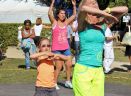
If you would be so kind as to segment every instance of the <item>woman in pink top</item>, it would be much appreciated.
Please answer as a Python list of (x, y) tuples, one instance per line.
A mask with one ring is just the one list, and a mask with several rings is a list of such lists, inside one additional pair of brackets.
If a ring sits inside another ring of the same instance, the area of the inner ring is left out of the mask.
[[(75, 19), (76, 15), (76, 1), (74, 0), (72, 0), (73, 8), (73, 14), (70, 18), (66, 19), (66, 13), (64, 9), (59, 9), (56, 15), (56, 18), (54, 18), (53, 11), (53, 7), (55, 0), (52, 0), (52, 2), (49, 9), (48, 14), (50, 20), (52, 24), (52, 50), (54, 53), (61, 54), (68, 56), (72, 57), (71, 56), (71, 54), (67, 38), (67, 25), (68, 25)], [(66, 62), (66, 67), (67, 81), (65, 82), (65, 86), (71, 88), (72, 88), (72, 85), (70, 81), (71, 73), (71, 69), (72, 65), (71, 58), (69, 58), (71, 59)], [(57, 60), (56, 63), (56, 82), (57, 84), (57, 79), (60, 71), (62, 67), (63, 62), (59, 60)], [(59, 88), (56, 83), (56, 88), (59, 89)]]

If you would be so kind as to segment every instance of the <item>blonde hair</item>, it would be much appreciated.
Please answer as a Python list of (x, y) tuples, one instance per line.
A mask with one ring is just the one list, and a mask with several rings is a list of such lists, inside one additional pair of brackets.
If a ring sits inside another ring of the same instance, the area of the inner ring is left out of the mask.
[(47, 40), (50, 44), (50, 40), (47, 38), (41, 38), (38, 45), (39, 45), (39, 48), (41, 46), (41, 42), (45, 40)]

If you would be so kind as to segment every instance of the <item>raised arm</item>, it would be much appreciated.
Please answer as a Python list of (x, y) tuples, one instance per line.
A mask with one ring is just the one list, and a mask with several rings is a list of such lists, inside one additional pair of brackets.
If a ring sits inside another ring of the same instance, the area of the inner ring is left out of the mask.
[(79, 23), (78, 27), (78, 31), (82, 31), (84, 28), (86, 24), (87, 23), (89, 23), (87, 21), (88, 17), (87, 19), (87, 14), (92, 14), (92, 15), (101, 17), (108, 18), (108, 20), (116, 22), (119, 20), (114, 16), (113, 16), (110, 14), (104, 11), (99, 9), (100, 8), (96, 8), (88, 6), (87, 1), (88, 0), (83, 0), (80, 4), (79, 8), (78, 19), (78, 25)]
[(42, 52), (38, 53), (35, 53), (31, 55), (30, 56), (31, 59), (35, 59), (35, 60), (41, 56), (44, 56), (45, 58), (45, 59), (49, 57), (50, 56), (54, 56), (54, 54), (50, 52)]
[(53, 8), (55, 0), (52, 0), (52, 2), (49, 9), (48, 13), (48, 17), (49, 17), (51, 23), (53, 24), (55, 20), (53, 12)]
[(66, 19), (65, 23), (68, 25), (69, 24), (76, 18), (76, 1), (74, 0), (72, 0), (73, 8), (73, 14), (70, 18)]
[(119, 18), (123, 15), (127, 13), (128, 11), (128, 7), (124, 6), (117, 6), (119, 7), (107, 8), (106, 8), (105, 12), (110, 13), (116, 17)]

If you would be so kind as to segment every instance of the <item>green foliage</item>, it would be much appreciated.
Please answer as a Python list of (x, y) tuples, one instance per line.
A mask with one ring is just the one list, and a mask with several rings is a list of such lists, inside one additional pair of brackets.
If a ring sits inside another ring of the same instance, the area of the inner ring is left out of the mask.
[(3, 51), (7, 51), (6, 50), (9, 44), (10, 45), (17, 45), (17, 41), (18, 43), (17, 38), (17, 30), (18, 24), (0, 24), (0, 44), (2, 44), (1, 47)]
[[(4, 23), (0, 24), (0, 46), (1, 44), (0, 48), (5, 52), (7, 51), (5, 50), (9, 47), (7, 46), (17, 46), (18, 42), (17, 38), (18, 32), (18, 26), (22, 25), (23, 24), (9, 23)], [(42, 32), (42, 37), (47, 37), (51, 38), (51, 30), (49, 29), (44, 29)]]
[(109, 5), (110, 7), (119, 6), (128, 6), (128, 7), (131, 11), (131, 0), (110, 0), (110, 4)]

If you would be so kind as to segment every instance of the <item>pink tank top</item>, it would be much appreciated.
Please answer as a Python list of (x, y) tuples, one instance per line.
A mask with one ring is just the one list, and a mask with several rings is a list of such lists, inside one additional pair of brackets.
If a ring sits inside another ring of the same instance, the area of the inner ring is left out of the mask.
[(67, 26), (66, 25), (62, 28), (57, 24), (56, 24), (53, 29), (52, 32), (52, 51), (61, 50), (65, 50), (69, 48), (69, 46), (67, 38)]

